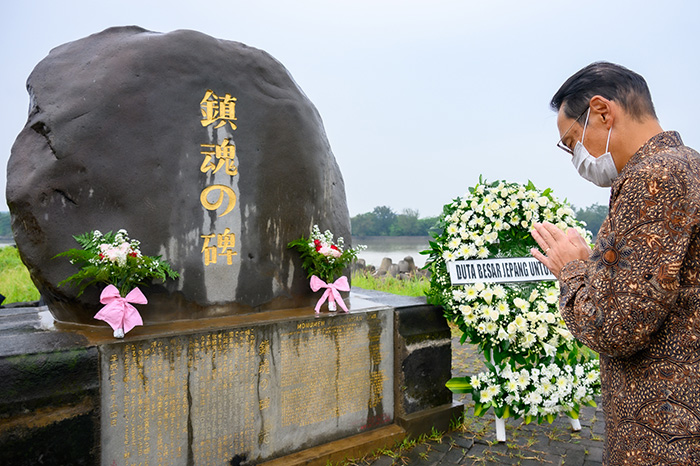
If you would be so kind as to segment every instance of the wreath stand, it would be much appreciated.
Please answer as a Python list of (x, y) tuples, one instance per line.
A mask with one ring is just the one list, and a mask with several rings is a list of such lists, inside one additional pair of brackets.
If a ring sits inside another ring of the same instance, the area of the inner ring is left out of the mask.
[[(496, 436), (496, 440), (500, 443), (504, 443), (507, 439), (505, 427), (505, 419), (497, 416), (499, 415), (494, 414), (495, 422)], [(581, 432), (581, 427), (580, 420), (567, 416), (569, 420), (571, 427), (572, 431), (577, 432)], [(493, 360), (492, 352), (491, 354), (491, 360)]]
[[(496, 437), (497, 441), (501, 443), (506, 442), (505, 419), (499, 417), (494, 415), (495, 419)], [(568, 417), (571, 425), (572, 431), (578, 432), (581, 431), (581, 425), (579, 419), (575, 419)]]

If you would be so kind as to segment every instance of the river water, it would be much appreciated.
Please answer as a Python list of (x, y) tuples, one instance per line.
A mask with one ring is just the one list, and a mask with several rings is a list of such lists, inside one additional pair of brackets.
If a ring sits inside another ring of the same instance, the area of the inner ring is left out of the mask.
[(407, 256), (412, 256), (417, 267), (423, 267), (428, 257), (418, 253), (429, 248), (430, 237), (402, 236), (352, 236), (352, 245), (355, 246), (360, 244), (367, 245), (367, 249), (361, 252), (358, 257), (365, 260), (367, 265), (373, 265), (378, 268), (381, 263), (383, 258), (387, 257), (391, 258), (393, 263), (396, 264)]

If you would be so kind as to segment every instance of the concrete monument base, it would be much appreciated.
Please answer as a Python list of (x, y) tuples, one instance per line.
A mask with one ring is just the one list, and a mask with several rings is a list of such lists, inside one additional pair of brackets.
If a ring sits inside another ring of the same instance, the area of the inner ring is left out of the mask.
[(351, 313), (315, 313), (309, 308), (138, 327), (123, 340), (112, 339), (110, 328), (41, 324), (46, 311), (39, 308), (13, 310), (0, 317), (0, 464), (203, 465), (269, 465), (322, 464), (364, 454), (381, 447), (389, 447), (405, 437), (449, 428), (449, 423), (463, 411), (462, 405), (453, 405), (451, 393), (444, 386), (451, 372), (451, 338), (441, 309), (425, 304), (425, 300), (357, 290), (349, 298)]

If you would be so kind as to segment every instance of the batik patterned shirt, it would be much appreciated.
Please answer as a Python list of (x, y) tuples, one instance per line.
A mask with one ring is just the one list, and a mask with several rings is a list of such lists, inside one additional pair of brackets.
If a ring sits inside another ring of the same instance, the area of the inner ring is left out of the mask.
[(606, 426), (604, 464), (609, 466), (628, 465), (700, 465), (700, 154), (684, 146), (677, 132), (663, 132), (650, 139), (628, 162), (611, 187), (610, 210), (599, 231), (594, 251), (588, 260), (572, 261), (562, 268), (560, 306), (563, 317), (573, 336), (600, 354), (603, 404)]

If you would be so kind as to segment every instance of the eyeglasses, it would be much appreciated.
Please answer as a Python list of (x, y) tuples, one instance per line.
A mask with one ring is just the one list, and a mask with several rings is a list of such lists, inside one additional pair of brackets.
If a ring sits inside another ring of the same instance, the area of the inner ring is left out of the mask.
[(569, 154), (574, 156), (574, 154), (573, 150), (563, 143), (563, 140), (568, 133), (573, 127), (581, 118), (588, 110), (588, 108), (586, 108), (572, 123), (571, 125), (565, 132), (560, 139), (557, 144), (557, 147), (563, 150)]

